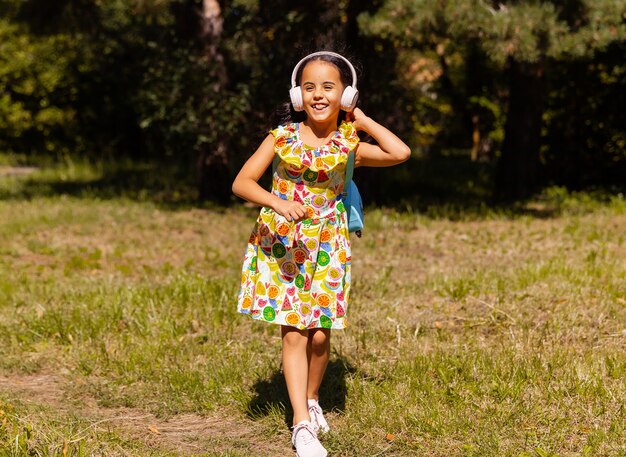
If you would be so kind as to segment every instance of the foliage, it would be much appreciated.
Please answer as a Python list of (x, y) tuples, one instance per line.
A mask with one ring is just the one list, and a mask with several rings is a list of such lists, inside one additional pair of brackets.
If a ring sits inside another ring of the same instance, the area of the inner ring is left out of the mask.
[(613, 44), (592, 59), (577, 59), (554, 67), (549, 75), (551, 91), (545, 116), (545, 147), (543, 155), (548, 177), (552, 182), (575, 189), (580, 189), (601, 183), (608, 187), (623, 185), (626, 174), (626, 113), (622, 107), (626, 102), (626, 64), (623, 58), (626, 52), (626, 42)]
[(26, 150), (54, 153), (66, 151), (73, 145), (69, 139), (75, 132), (76, 109), (72, 104), (75, 98), (73, 81), (68, 75), (74, 52), (70, 38), (62, 33), (52, 37), (40, 37), (29, 34), (25, 28), (0, 18), (0, 148), (8, 152), (22, 152)]
[[(542, 146), (543, 182), (579, 187), (606, 183), (623, 185), (622, 165), (625, 161), (624, 118), (615, 97), (624, 92), (623, 61), (625, 25), (621, 1), (518, 2), (407, 0), (292, 2), (284, 0), (243, 0), (219, 2), (224, 31), (214, 42), (203, 41), (185, 13), (203, 6), (201, 1), (166, 0), (98, 1), (2, 0), (0, 10), (0, 148), (34, 163), (41, 153), (66, 160), (68, 155), (115, 160), (158, 161), (185, 171), (188, 183), (200, 151), (225, 147), (231, 177), (272, 125), (272, 113), (287, 97), (291, 67), (305, 53), (322, 48), (344, 52), (358, 64), (362, 109), (409, 141), (414, 151), (433, 161), (472, 148), (472, 158), (492, 164), (500, 158), (509, 101), (508, 59), (544, 60), (547, 84)], [(374, 171), (360, 171), (365, 199), (381, 201), (395, 200), (383, 192), (387, 185), (374, 185)], [(392, 184), (403, 172), (399, 170), (384, 173)], [(209, 47), (220, 58), (209, 58)], [(496, 168), (490, 165), (491, 181)]]
[(558, 2), (512, 1), (495, 3), (482, 0), (447, 1), (431, 0), (388, 0), (376, 15), (363, 15), (360, 20), (364, 28), (373, 33), (391, 37), (397, 37), (405, 43), (429, 46), (444, 45), (449, 42), (462, 43), (473, 39), (482, 46), (488, 56), (497, 63), (504, 64), (508, 58), (532, 62), (544, 57), (554, 58), (587, 56), (615, 41), (623, 40), (626, 36), (626, 25), (623, 20), (624, 6), (616, 0)]
[[(421, 85), (437, 95), (441, 107), (451, 104), (453, 114), (440, 120), (438, 124), (450, 137), (431, 129), (438, 141), (439, 148), (451, 145), (468, 148), (473, 129), (475, 152), (484, 151), (487, 158), (499, 158), (507, 116), (511, 115), (511, 62), (540, 62), (538, 77), (547, 79), (545, 94), (538, 94), (538, 100), (547, 99), (543, 122), (541, 157), (541, 184), (556, 182), (574, 187), (596, 184), (623, 184), (623, 162), (626, 157), (623, 136), (624, 117), (619, 103), (598, 102), (610, 93), (615, 95), (623, 93), (622, 60), (626, 26), (624, 6), (618, 1), (512, 2), (413, 0), (389, 0), (374, 14), (362, 14), (359, 18), (360, 28), (368, 33), (391, 40), (414, 56), (408, 68), (421, 60), (430, 59), (441, 77)], [(591, 114), (595, 106), (602, 106), (602, 113)], [(520, 154), (534, 156), (531, 150), (520, 150)], [(520, 130), (524, 126), (511, 124), (509, 128)], [(476, 133), (482, 144), (476, 145)], [(536, 95), (528, 93), (529, 102)]]
[[(31, 124), (42, 130), (47, 125), (69, 125), (80, 133), (72, 147), (73, 151), (112, 157), (125, 155), (136, 158), (172, 158), (176, 161), (192, 163), (196, 152), (202, 145), (215, 143), (220, 135), (234, 134), (247, 100), (245, 89), (217, 93), (213, 87), (214, 62), (208, 60), (192, 42), (177, 33), (174, 13), (167, 2), (110, 2), (77, 4), (61, 3), (58, 21), (49, 23), (42, 34), (33, 33), (40, 19), (37, 13), (38, 1), (24, 2), (23, 8), (32, 7), (28, 16), (20, 15), (18, 9), (13, 22), (3, 21), (9, 46), (20, 47), (23, 51), (3, 72), (13, 79), (12, 90), (3, 100), (3, 105), (11, 106), (14, 112), (8, 119), (12, 123), (0, 127), (5, 136), (20, 137)], [(61, 100), (63, 107), (69, 106), (67, 113), (55, 106), (25, 115), (23, 104), (46, 107), (50, 95), (63, 89), (73, 97)], [(67, 29), (67, 16), (91, 16), (90, 27)], [(50, 149), (63, 139), (48, 131)], [(7, 62), (15, 53), (13, 47), (3, 46)], [(73, 53), (58, 50), (62, 43)], [(21, 149), (32, 148), (32, 144), (24, 142)], [(29, 50), (23, 48), (30, 40), (34, 42)], [(20, 38), (16, 34), (18, 30), (22, 31)], [(46, 13), (45, 7), (38, 14)]]

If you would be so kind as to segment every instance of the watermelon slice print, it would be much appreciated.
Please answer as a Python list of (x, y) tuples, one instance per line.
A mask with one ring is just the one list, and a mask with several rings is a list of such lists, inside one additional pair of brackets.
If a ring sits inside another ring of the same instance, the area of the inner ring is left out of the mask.
[(320, 170), (318, 173), (317, 180), (319, 182), (323, 182), (328, 180), (329, 178), (328, 174), (324, 171)]
[(343, 317), (345, 314), (345, 310), (343, 306), (341, 304), (337, 303), (336, 316), (339, 317)]
[(293, 308), (287, 296), (285, 296), (281, 310), (281, 311), (285, 311), (292, 310)]

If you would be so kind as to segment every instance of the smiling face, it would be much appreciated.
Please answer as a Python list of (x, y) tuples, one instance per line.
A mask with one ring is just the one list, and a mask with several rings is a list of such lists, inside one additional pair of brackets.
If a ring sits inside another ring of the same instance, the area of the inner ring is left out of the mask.
[(319, 123), (331, 123), (336, 124), (341, 107), (341, 98), (344, 88), (339, 71), (333, 64), (320, 60), (315, 60), (307, 63), (302, 72), (301, 82), (302, 98), (305, 112), (309, 120)]

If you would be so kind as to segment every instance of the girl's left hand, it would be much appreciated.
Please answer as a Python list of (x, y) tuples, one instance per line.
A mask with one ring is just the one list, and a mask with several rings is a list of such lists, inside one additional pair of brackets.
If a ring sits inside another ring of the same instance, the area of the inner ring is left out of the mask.
[(351, 122), (356, 130), (365, 130), (365, 125), (369, 119), (360, 108), (356, 108), (351, 112), (346, 112), (346, 121)]

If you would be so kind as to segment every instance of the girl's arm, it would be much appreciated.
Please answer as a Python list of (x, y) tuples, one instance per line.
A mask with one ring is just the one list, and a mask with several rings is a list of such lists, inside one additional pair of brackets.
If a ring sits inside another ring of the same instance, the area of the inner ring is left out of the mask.
[(346, 119), (352, 122), (356, 129), (365, 131), (377, 141), (378, 145), (374, 145), (366, 143), (359, 143), (355, 153), (355, 166), (359, 166), (382, 167), (395, 165), (409, 159), (410, 155), (410, 148), (399, 138), (392, 132), (364, 114), (358, 107), (352, 112), (347, 114)]
[(232, 190), (235, 195), (257, 205), (268, 207), (280, 214), (288, 220), (302, 220), (307, 214), (306, 210), (302, 204), (292, 201), (283, 200), (277, 196), (266, 190), (258, 184), (258, 181), (273, 161), (274, 153), (274, 137), (270, 134), (265, 139), (253, 155), (245, 163), (233, 182)]

